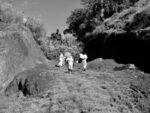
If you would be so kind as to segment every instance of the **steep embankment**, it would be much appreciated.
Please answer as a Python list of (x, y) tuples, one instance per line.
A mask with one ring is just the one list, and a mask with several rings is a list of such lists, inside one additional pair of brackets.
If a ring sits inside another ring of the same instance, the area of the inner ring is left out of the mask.
[(88, 53), (90, 60), (100, 57), (107, 58), (112, 58), (116, 60), (117, 62), (122, 63), (133, 63), (135, 64), (142, 69), (150, 73), (148, 65), (150, 62), (149, 56), (150, 44), (150, 40), (149, 35), (150, 37), (150, 32), (149, 28), (150, 24), (149, 17), (150, 19), (150, 8), (148, 5), (147, 7), (141, 8), (134, 7), (126, 10), (118, 14), (113, 15), (112, 17), (104, 21), (104, 23), (100, 26), (99, 26), (93, 31), (93, 35), (91, 37), (93, 40), (86, 43), (85, 47), (85, 51)]
[(6, 25), (0, 32), (0, 91), (3, 91), (11, 81), (12, 80), (14, 76), (23, 71), (31, 69), (37, 66), (42, 64), (44, 65), (46, 64), (46, 60), (43, 54), (33, 38), (33, 36), (29, 29), (21, 25), (14, 24), (13, 26), (13, 24), (6, 27)]

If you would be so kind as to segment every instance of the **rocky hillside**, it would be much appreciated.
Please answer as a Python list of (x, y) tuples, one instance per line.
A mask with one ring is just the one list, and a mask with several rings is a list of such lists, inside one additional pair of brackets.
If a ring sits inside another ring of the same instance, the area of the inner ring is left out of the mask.
[(81, 0), (81, 3), (83, 7), (74, 9), (71, 13), (67, 20), (68, 28), (67, 30), (74, 33), (77, 36), (77, 40), (83, 43), (84, 47), (83, 46), (84, 52), (86, 52), (87, 53), (89, 57), (89, 61), (101, 57), (105, 59), (109, 58), (113, 59), (119, 63), (123, 63), (125, 64), (129, 63), (133, 63), (141, 69), (147, 72), (150, 72), (148, 67), (147, 66), (150, 62), (149, 55), (149, 51), (150, 47), (149, 40), (150, 20), (149, 22), (150, 14), (150, 4), (149, 0), (104, 0), (106, 1), (100, 0)]
[(0, 34), (0, 73), (0, 87), (1, 89), (5, 88), (15, 75), (25, 70), (29, 70), (29, 69), (34, 67), (40, 64), (44, 64), (43, 65), (46, 63), (46, 59), (38, 46), (33, 38), (32, 34), (29, 29), (26, 28), (22, 26), (14, 25), (15, 26), (11, 26), (5, 29), (5, 31), (1, 31)]
[[(17, 74), (23, 71), (29, 70), (40, 65), (46, 65), (46, 59), (42, 52), (39, 46), (36, 42), (35, 39), (36, 39), (43, 36), (41, 32), (42, 32), (42, 28), (41, 25), (34, 20), (31, 21), (31, 19), (25, 16), (21, 13), (16, 11), (12, 6), (11, 4), (3, 2), (0, 2), (0, 94), (3, 93), (9, 84)], [(38, 35), (37, 33), (34, 29), (38, 30)]]
[(132, 7), (128, 9), (122, 11), (122, 12), (114, 14), (112, 17), (106, 19), (101, 25), (96, 27), (96, 28), (91, 35), (91, 36), (87, 37), (90, 39), (86, 42), (85, 46), (85, 50), (88, 54), (90, 58), (89, 60), (91, 60), (100, 57), (107, 58), (111, 58), (120, 63), (125, 63), (125, 64), (129, 63), (133, 63), (141, 69), (147, 71), (145, 72), (149, 72), (149, 67), (146, 66), (150, 63), (149, 54), (148, 55), (150, 48), (149, 37), (149, 30), (150, 30), (149, 26), (150, 26), (149, 22), (150, 13), (149, 15), (150, 8), (148, 4), (148, 6), (140, 7)]

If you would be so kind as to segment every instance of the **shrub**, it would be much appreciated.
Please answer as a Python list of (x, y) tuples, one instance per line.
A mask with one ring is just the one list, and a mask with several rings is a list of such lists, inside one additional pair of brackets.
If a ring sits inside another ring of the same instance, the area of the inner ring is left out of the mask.
[(13, 7), (12, 4), (11, 4), (4, 2), (2, 3), (0, 3), (0, 22), (7, 23), (5, 24), (18, 23), (23, 23), (23, 20), (24, 16), (21, 12), (17, 12)]
[[(46, 37), (46, 31), (41, 21), (38, 20), (30, 17), (27, 17), (21, 12), (16, 11), (14, 7), (13, 8), (12, 4), (4, 2), (0, 2), (0, 31), (2, 31), (9, 30), (6, 28), (10, 28), (8, 29), (10, 30), (14, 30), (12, 29), (16, 28), (15, 30), (22, 28), (26, 28), (31, 31), (32, 34), (35, 40), (40, 46), (43, 50), (46, 50), (47, 44), (46, 46), (47, 42), (45, 41), (47, 41), (45, 37)], [(14, 27), (15, 26), (17, 27)]]
[(29, 28), (32, 33), (34, 38), (39, 45), (42, 45), (43, 41), (42, 39), (45, 37), (46, 37), (46, 31), (43, 25), (39, 20), (29, 17), (28, 16), (27, 21), (25, 24), (26, 27)]
[(49, 41), (47, 41), (47, 50), (45, 49), (44, 51), (46, 52), (44, 52), (47, 58), (50, 59), (57, 59), (59, 55), (60, 52), (68, 52), (72, 53), (73, 56), (76, 56), (76, 54), (82, 51), (81, 43), (77, 42), (76, 37), (66, 34), (68, 35), (66, 35), (62, 38), (60, 39), (62, 40), (58, 40), (50, 38), (49, 37)]

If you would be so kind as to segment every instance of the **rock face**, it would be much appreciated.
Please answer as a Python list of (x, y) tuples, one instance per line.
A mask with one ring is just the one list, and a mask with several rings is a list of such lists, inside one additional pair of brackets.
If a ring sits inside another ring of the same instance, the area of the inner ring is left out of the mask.
[(4, 90), (13, 79), (15, 75), (22, 72), (23, 71), (28, 70), (42, 64), (44, 65), (46, 64), (46, 60), (44, 56), (33, 38), (33, 36), (31, 32), (26, 28), (22, 26), (17, 25), (13, 25), (5, 29), (5, 31), (0, 31), (0, 91), (4, 91)]
[(50, 84), (48, 83), (53, 83), (54, 80), (52, 76), (46, 76), (48, 72), (47, 71), (48, 69), (46, 65), (40, 64), (35, 67), (30, 69), (31, 70), (26, 70), (22, 72), (17, 74), (8, 86), (5, 91), (5, 95), (8, 96), (14, 95), (19, 96), (20, 91), (25, 96), (37, 96), (43, 93), (44, 93), (44, 91), (50, 87)]

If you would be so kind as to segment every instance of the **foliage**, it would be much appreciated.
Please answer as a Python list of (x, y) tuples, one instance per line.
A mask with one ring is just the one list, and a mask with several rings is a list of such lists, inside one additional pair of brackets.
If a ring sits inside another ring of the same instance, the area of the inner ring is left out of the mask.
[[(103, 23), (106, 19), (110, 18), (115, 14), (120, 12), (124, 10), (124, 9), (128, 9), (130, 7), (135, 5), (139, 0), (81, 0), (81, 4), (83, 5), (83, 8), (79, 8), (74, 10), (68, 18), (67, 20), (68, 28), (71, 31), (76, 35), (78, 40), (84, 43), (85, 43), (87, 39), (91, 34), (96, 27), (97, 29), (97, 26), (103, 25)], [(117, 25), (122, 26), (122, 24), (121, 23), (117, 23)], [(116, 27), (120, 28), (117, 26), (116, 26)], [(101, 16), (104, 15), (103, 17)], [(102, 11), (103, 9), (103, 13)]]
[[(24, 28), (22, 27), (29, 29), (32, 34), (32, 35), (37, 43), (38, 43), (43, 50), (46, 50), (47, 48), (46, 41), (47, 41), (45, 37), (46, 37), (46, 31), (44, 27), (44, 26), (41, 21), (34, 18), (29, 17), (25, 16), (22, 12), (18, 12), (12, 5), (11, 3), (1, 2), (0, 3), (0, 31), (5, 31), (8, 27), (10, 31), (11, 27), (13, 29), (15, 28), (11, 26), (17, 26), (17, 27), (17, 29)], [(18, 26), (22, 26), (20, 28)]]
[(138, 7), (143, 7), (149, 5), (150, 3), (150, 1), (148, 0), (140, 0), (134, 5)]
[(112, 16), (111, 17), (106, 19), (100, 26), (96, 27), (96, 28), (93, 32), (93, 34), (97, 34), (101, 32), (101, 33), (104, 32), (118, 32), (118, 33), (126, 30), (128, 25), (131, 20), (131, 19), (134, 15), (136, 13), (137, 9), (133, 7), (129, 8), (125, 10), (124, 9), (121, 13), (117, 13)]
[[(58, 40), (54, 38), (50, 37), (47, 37), (47, 46), (44, 48), (48, 48), (44, 50), (44, 52), (47, 58), (50, 59), (57, 59), (61, 51), (62, 52), (67, 52), (65, 51), (72, 53), (74, 57), (77, 53), (78, 53), (82, 51), (81, 46), (81, 42), (80, 44), (77, 40), (76, 42), (76, 38), (70, 34), (67, 34), (65, 35)], [(51, 33), (54, 34), (56, 33)]]
[(104, 21), (100, 26), (96, 27), (97, 28), (93, 31), (93, 35), (95, 34), (107, 32), (107, 33), (118, 32), (116, 33), (123, 32), (129, 32), (145, 29), (149, 27), (150, 25), (150, 20), (149, 22), (150, 16), (150, 8), (149, 6), (145, 6), (143, 7), (131, 7), (125, 10), (124, 10), (120, 13), (114, 15)]
[(56, 33), (52, 33), (50, 37), (52, 40), (61, 40), (61, 34), (59, 32), (59, 28), (58, 30), (57, 28)]
[(24, 16), (21, 12), (17, 12), (13, 7), (12, 4), (7, 3), (3, 2), (5, 3), (0, 3), (0, 22), (8, 24), (15, 23), (23, 23), (23, 22), (22, 19), (23, 21), (23, 16)]
[(83, 41), (85, 33), (87, 32), (91, 32), (93, 30), (96, 23), (96, 19), (94, 18), (92, 18), (92, 13), (90, 13), (87, 9), (83, 8), (84, 9), (80, 8), (78, 9), (74, 9), (76, 10), (72, 11), (71, 16), (67, 18), (67, 24), (69, 24), (69, 28), (72, 32), (73, 33), (79, 38), (76, 40)]
[(28, 16), (27, 21), (25, 24), (26, 27), (29, 28), (32, 33), (34, 38), (40, 46), (41, 45), (42, 45), (43, 42), (42, 41), (43, 39), (42, 38), (46, 37), (46, 31), (43, 24), (38, 20), (30, 17), (29, 18)]
[[(23, 14), (20, 12), (16, 11), (12, 5), (13, 4), (7, 3), (3, 3), (1, 4), (0, 5), (0, 30), (4, 30), (7, 28), (12, 29), (15, 27), (10, 27), (15, 25), (17, 26), (21, 26), (26, 28), (30, 30), (32, 34), (32, 35), (36, 41), (40, 46), (42, 50), (46, 56), (47, 58), (52, 59), (56, 59), (58, 56), (60, 51), (68, 51), (74, 54), (79, 53), (77, 52), (81, 51), (80, 43), (77, 42), (75, 37), (71, 35), (70, 36), (68, 35), (67, 37), (67, 33), (63, 38), (59, 31), (59, 29), (56, 30), (56, 32), (51, 34), (51, 36), (46, 36), (46, 31), (44, 27), (44, 26), (41, 21), (31, 17), (27, 17)], [(79, 15), (80, 17), (80, 14)], [(75, 21), (76, 23), (76, 20)]]
[(29, 28), (32, 33), (35, 40), (40, 44), (41, 42), (41, 38), (45, 37), (46, 33), (46, 31), (43, 25), (39, 20), (29, 17), (25, 17), (25, 15), (23, 13), (16, 11), (14, 7), (13, 7), (11, 3), (2, 2), (1, 4), (0, 2), (0, 23), (2, 23), (2, 25), (7, 24), (9, 26), (13, 24), (15, 24), (24, 25), (22, 26)]
[(86, 9), (89, 9), (96, 15), (100, 14), (102, 8), (106, 9), (105, 10), (105, 16), (106, 18), (111, 16), (113, 13), (122, 11), (124, 9), (129, 8), (129, 7), (134, 5), (137, 1), (140, 1), (138, 0), (81, 0), (81, 1), (83, 5), (84, 6), (88, 8)]
[(79, 28), (80, 24), (82, 24), (83, 23), (85, 18), (86, 18), (86, 10), (84, 9), (79, 8), (81, 9), (75, 9), (75, 10), (71, 12), (71, 16), (67, 18), (67, 24), (69, 24), (69, 30), (70, 28), (73, 32), (78, 33)]

